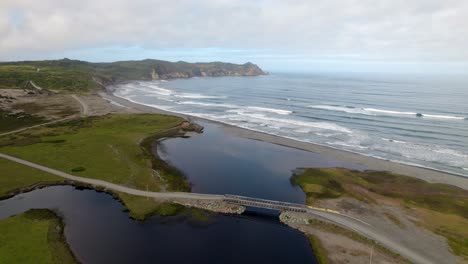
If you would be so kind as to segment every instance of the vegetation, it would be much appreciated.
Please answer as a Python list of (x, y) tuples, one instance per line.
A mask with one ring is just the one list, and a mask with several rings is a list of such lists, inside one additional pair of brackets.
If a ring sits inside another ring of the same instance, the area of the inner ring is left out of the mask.
[(21, 164), (0, 158), (0, 197), (6, 197), (18, 190), (22, 188), (31, 186), (39, 184), (55, 184), (64, 182), (63, 178), (37, 170)]
[[(307, 203), (311, 204), (318, 199), (329, 199), (347, 196), (352, 197), (364, 202), (377, 203), (369, 194), (375, 194), (387, 199), (394, 199), (400, 201), (405, 207), (412, 208), (412, 212), (417, 212), (421, 221), (417, 223), (447, 238), (449, 244), (454, 252), (458, 255), (468, 258), (468, 220), (468, 191), (454, 186), (444, 184), (430, 183), (416, 178), (379, 171), (360, 171), (341, 169), (306, 169), (302, 174), (294, 175), (291, 179), (292, 183), (300, 186), (307, 196)], [(400, 220), (389, 214), (385, 215), (394, 223), (401, 226)]]
[(170, 216), (178, 214), (184, 211), (185, 207), (181, 205), (167, 202), (157, 202), (150, 198), (135, 196), (123, 193), (118, 193), (118, 196), (124, 204), (129, 211), (129, 215), (133, 218), (139, 220), (143, 220), (152, 215)]
[(25, 113), (13, 113), (6, 111), (0, 109), (0, 133), (12, 131), (24, 127), (32, 126), (41, 123), (45, 121), (44, 117), (40, 117), (32, 115)]
[(0, 138), (0, 152), (15, 156), (63, 171), (70, 172), (82, 177), (95, 178), (138, 189), (153, 191), (158, 191), (164, 188), (176, 190), (181, 181), (186, 181), (182, 175), (172, 176), (165, 178), (170, 172), (159, 173), (161, 177), (156, 176), (151, 167), (151, 161), (146, 153), (139, 144), (143, 139), (152, 133), (165, 130), (177, 126), (182, 121), (179, 117), (145, 114), (134, 114), (132, 115), (109, 115), (97, 117), (78, 119), (37, 128)]
[(307, 235), (310, 244), (314, 253), (314, 255), (317, 260), (319, 264), (326, 264), (331, 263), (331, 262), (328, 257), (327, 252), (323, 246), (322, 245), (321, 241), (316, 237), (313, 235), (309, 234)]
[[(340, 234), (358, 242), (366, 244), (374, 247), (384, 253), (388, 255), (393, 257), (398, 258), (407, 262), (407, 260), (404, 260), (402, 256), (389, 250), (385, 247), (376, 242), (361, 235), (357, 233), (341, 227), (331, 223), (325, 222), (315, 219), (310, 219), (308, 223), (312, 224), (315, 228), (319, 229), (336, 234)], [(322, 248), (317, 248), (317, 251), (320, 251), (319, 255), (322, 255), (321, 257), (326, 259), (326, 256), (323, 256), (326, 251)], [(320, 260), (320, 258), (318, 263), (322, 263)], [(314, 246), (314, 245), (311, 241), (311, 245)], [(323, 262), (328, 263), (329, 262)], [(310, 237), (309, 240), (310, 242)]]
[(62, 221), (56, 214), (51, 211), (43, 209), (32, 209), (20, 215), (14, 216), (0, 221), (0, 256), (3, 263), (77, 263), (65, 240), (63, 234), (63, 225)]
[(158, 60), (126, 61), (107, 63), (93, 63), (75, 60), (64, 59), (62, 60), (38, 61), (10, 62), (0, 63), (0, 88), (25, 88), (31, 79), (36, 84), (43, 88), (68, 92), (85, 92), (95, 90), (100, 88), (100, 84), (109, 84), (117, 81), (136, 80), (150, 80), (154, 77), (167, 79), (172, 78), (182, 78), (207, 75), (211, 76), (234, 75), (254, 75), (265, 74), (256, 65), (249, 63), (241, 65), (217, 62), (211, 63), (201, 63), (171, 62)]

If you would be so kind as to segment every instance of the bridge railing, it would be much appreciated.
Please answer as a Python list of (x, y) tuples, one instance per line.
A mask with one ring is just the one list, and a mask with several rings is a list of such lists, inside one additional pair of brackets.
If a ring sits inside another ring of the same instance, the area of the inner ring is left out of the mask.
[(270, 209), (286, 211), (305, 212), (307, 211), (307, 207), (305, 205), (271, 200), (255, 198), (248, 197), (235, 195), (225, 195), (223, 200), (229, 203), (239, 204), (239, 205), (256, 207)]

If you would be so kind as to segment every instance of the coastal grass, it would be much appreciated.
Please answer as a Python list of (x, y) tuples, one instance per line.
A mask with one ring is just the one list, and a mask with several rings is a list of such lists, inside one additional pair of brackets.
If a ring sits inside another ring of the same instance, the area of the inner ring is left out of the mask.
[(167, 202), (157, 202), (151, 198), (136, 196), (123, 193), (117, 193), (119, 198), (125, 206), (129, 213), (130, 217), (131, 217), (137, 220), (143, 220), (153, 215), (170, 216), (178, 214), (184, 211), (185, 207), (181, 205), (173, 203)]
[(136, 196), (118, 192), (115, 192), (117, 196), (125, 206), (124, 210), (128, 212), (130, 217), (137, 220), (144, 220), (154, 215), (165, 216), (173, 216), (183, 214), (201, 222), (209, 221), (211, 213), (205, 210), (197, 208), (191, 208), (175, 203), (168, 201), (157, 201), (151, 198)]
[(307, 237), (314, 253), (314, 255), (319, 264), (327, 264), (331, 263), (326, 250), (323, 246), (321, 242), (316, 236), (309, 234), (307, 234)]
[(0, 133), (7, 132), (19, 129), (30, 126), (36, 125), (45, 122), (45, 118), (24, 113), (14, 113), (0, 109)]
[[(362, 201), (375, 202), (367, 193), (375, 193), (387, 197), (400, 199), (410, 206), (416, 206), (444, 213), (449, 213), (459, 215), (468, 219), (468, 191), (448, 184), (431, 183), (411, 177), (383, 171), (361, 171), (342, 169), (313, 169), (307, 169), (301, 174), (293, 175), (291, 182), (296, 185), (299, 185), (306, 194), (309, 202), (313, 202), (314, 199), (322, 199), (337, 198), (343, 196), (350, 196), (358, 199)], [(321, 186), (315, 187), (311, 190), (311, 186)]]
[(62, 221), (56, 214), (49, 210), (43, 209), (32, 209), (20, 215), (10, 217), (0, 221), (0, 258), (2, 263), (73, 263), (77, 263), (65, 240), (63, 234), (63, 225)]
[(64, 182), (63, 178), (26, 166), (15, 162), (4, 159), (0, 159), (0, 197), (8, 197), (10, 193), (15, 193), (15, 191), (25, 187), (33, 186), (33, 185), (42, 183), (43, 184), (55, 184)]
[[(95, 117), (81, 118), (33, 129), (8, 136), (0, 137), (0, 152), (7, 154), (82, 177), (98, 179), (138, 189), (153, 191), (158, 191), (171, 185), (170, 176), (166, 179), (155, 176), (151, 164), (151, 155), (140, 146), (144, 138), (177, 126), (181, 123), (182, 119), (174, 116), (147, 114), (117, 114)], [(177, 189), (176, 186), (168, 189)]]
[(13, 64), (15, 65), (9, 64), (0, 65), (0, 88), (28, 88), (27, 85), (30, 80), (34, 81), (35, 84), (44, 89), (48, 89), (57, 90), (65, 92), (75, 92), (90, 91), (98, 89), (99, 85), (92, 79), (91, 70), (87, 65), (78, 63), (73, 65), (59, 64), (51, 64), (36, 62), (30, 62), (32, 63)]
[[(300, 186), (307, 196), (307, 204), (312, 204), (319, 199), (332, 199), (346, 196), (355, 198), (363, 202), (378, 204), (371, 194), (376, 194), (389, 199), (396, 199), (407, 208), (411, 208), (413, 212), (417, 212), (421, 221), (415, 223), (445, 237), (454, 253), (468, 259), (468, 203), (468, 191), (451, 185), (435, 183), (431, 183), (411, 177), (383, 171), (360, 171), (335, 168), (317, 169), (306, 169), (300, 174), (293, 175), (291, 182), (296, 185)], [(388, 218), (398, 226), (403, 227), (401, 221), (392, 215), (386, 214)]]
[[(309, 224), (313, 225), (317, 229), (336, 234), (340, 234), (358, 242), (371, 246), (385, 254), (391, 256), (400, 260), (405, 263), (411, 263), (400, 255), (390, 250), (378, 243), (373, 240), (369, 239), (364, 236), (357, 233), (341, 227), (337, 225), (315, 219), (309, 219)], [(327, 262), (326, 263), (330, 262), (326, 256), (326, 252), (324, 248), (317, 247), (318, 254), (323, 256)], [(315, 246), (320, 246), (321, 244), (316, 243)], [(311, 240), (312, 248), (314, 245)], [(313, 241), (313, 243), (321, 241)], [(318, 240), (317, 238), (314, 239)]]

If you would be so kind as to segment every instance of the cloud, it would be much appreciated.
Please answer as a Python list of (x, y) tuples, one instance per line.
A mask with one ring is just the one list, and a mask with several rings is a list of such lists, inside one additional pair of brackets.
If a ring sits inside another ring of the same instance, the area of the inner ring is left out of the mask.
[(230, 50), (268, 49), (286, 54), (305, 54), (310, 57), (330, 55), (365, 60), (384, 59), (450, 61), (466, 61), (468, 57), (468, 15), (468, 1), (450, 0), (316, 0), (271, 1), (261, 0), (246, 1), (242, 0), (176, 0), (172, 1), (150, 0), (91, 0), (75, 1), (53, 0), (1, 0), (0, 5), (0, 61), (20, 57), (88, 49), (95, 49), (111, 47), (138, 47), (148, 50), (175, 48), (181, 49), (200, 48), (204, 49), (213, 47)]

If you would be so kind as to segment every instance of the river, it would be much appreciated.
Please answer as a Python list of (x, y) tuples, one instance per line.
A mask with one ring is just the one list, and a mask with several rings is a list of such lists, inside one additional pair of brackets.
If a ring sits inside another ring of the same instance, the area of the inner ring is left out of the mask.
[[(207, 221), (197, 220), (185, 215), (170, 217), (155, 216), (141, 222), (131, 219), (121, 203), (113, 199), (110, 195), (90, 190), (78, 190), (71, 186), (54, 186), (22, 194), (0, 202), (0, 220), (33, 208), (48, 208), (57, 212), (66, 220), (65, 236), (72, 250), (83, 263), (217, 263), (317, 263), (305, 235), (280, 223), (276, 213), (251, 210), (240, 216), (232, 216), (212, 214)], [(207, 122), (202, 122), (206, 132), (189, 138), (171, 138), (160, 143), (158, 153), (166, 160), (179, 168), (193, 184), (193, 192), (239, 194), (295, 202), (304, 202), (304, 195), (300, 189), (290, 184), (289, 179), (293, 170), (299, 167), (339, 167), (358, 168), (354, 165), (328, 159), (316, 154), (263, 142), (240, 138), (225, 132), (222, 126)]]

